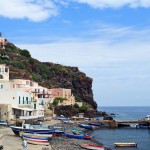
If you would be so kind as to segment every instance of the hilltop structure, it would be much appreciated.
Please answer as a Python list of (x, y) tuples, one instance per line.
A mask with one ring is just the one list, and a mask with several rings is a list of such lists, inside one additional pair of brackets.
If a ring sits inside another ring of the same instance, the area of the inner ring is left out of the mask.
[(6, 39), (2, 37), (2, 33), (0, 31), (0, 48), (5, 49), (6, 41)]

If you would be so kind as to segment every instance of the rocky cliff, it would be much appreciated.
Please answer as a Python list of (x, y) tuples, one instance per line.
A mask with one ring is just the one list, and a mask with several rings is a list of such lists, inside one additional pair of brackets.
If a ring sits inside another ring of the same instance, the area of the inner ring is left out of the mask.
[(58, 64), (57, 64), (50, 62), (45, 62), (43, 63), (31, 57), (31, 56), (28, 50), (23, 50), (17, 47), (13, 44), (11, 43), (7, 43), (5, 50), (0, 49), (0, 63), (3, 64), (7, 64), (10, 68), (10, 79), (19, 78), (24, 79), (28, 79), (33, 80), (39, 83), (39, 85), (49, 88), (68, 88), (72, 89), (72, 92), (74, 96), (75, 96), (77, 101), (82, 101), (88, 104), (91, 108), (95, 110), (97, 109), (97, 105), (95, 101), (93, 99), (92, 82), (92, 78), (86, 76), (86, 74), (82, 72), (76, 67), (65, 66)]

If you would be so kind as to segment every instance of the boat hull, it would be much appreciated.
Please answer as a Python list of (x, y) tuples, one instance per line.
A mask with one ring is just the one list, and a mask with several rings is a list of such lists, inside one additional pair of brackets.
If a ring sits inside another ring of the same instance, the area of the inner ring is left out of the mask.
[(27, 142), (31, 144), (38, 145), (46, 145), (46, 146), (50, 145), (50, 143), (46, 141), (38, 141), (30, 139), (27, 139)]
[(104, 146), (100, 146), (89, 144), (83, 144), (80, 146), (86, 149), (93, 150), (104, 150), (105, 149)]
[(11, 126), (11, 128), (15, 135), (19, 135), (19, 131), (20, 133), (21, 131), (27, 133), (31, 133), (35, 134), (33, 133), (40, 134), (54, 134), (59, 135), (57, 134), (61, 135), (59, 134), (64, 134), (64, 131), (49, 129), (24, 129), (21, 127), (19, 127)]
[(83, 139), (84, 137), (84, 135), (77, 135), (70, 133), (66, 133), (65, 136), (71, 138), (79, 139)]
[(132, 142), (128, 143), (121, 142), (123, 143), (115, 143), (113, 144), (117, 147), (137, 147), (137, 143), (133, 142), (132, 144)]
[(93, 130), (93, 126), (89, 125), (79, 124), (79, 127), (84, 128), (89, 130)]

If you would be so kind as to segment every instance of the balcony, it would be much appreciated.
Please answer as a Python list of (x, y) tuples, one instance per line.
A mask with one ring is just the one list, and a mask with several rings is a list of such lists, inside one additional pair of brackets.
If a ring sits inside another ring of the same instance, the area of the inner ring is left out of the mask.
[(19, 116), (19, 119), (26, 119), (24, 120), (33, 119), (37, 119), (41, 117), (44, 117), (44, 115), (37, 115), (33, 116)]

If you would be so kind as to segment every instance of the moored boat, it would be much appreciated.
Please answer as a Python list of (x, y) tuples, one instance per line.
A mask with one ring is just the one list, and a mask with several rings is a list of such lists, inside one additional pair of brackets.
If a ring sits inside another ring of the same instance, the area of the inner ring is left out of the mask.
[(139, 128), (144, 129), (148, 129), (149, 127), (149, 125), (145, 124), (139, 124)]
[(93, 130), (93, 126), (89, 125), (81, 124), (79, 124), (79, 127), (91, 130)]
[(117, 147), (137, 147), (137, 143), (135, 142), (117, 142), (119, 143), (115, 143), (113, 144)]
[(80, 146), (86, 149), (95, 150), (104, 150), (106, 148), (103, 146), (99, 146), (91, 144), (81, 144)]
[(97, 127), (102, 127), (106, 125), (102, 123), (88, 123), (88, 125), (96, 126)]

